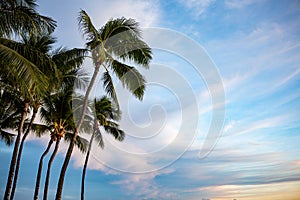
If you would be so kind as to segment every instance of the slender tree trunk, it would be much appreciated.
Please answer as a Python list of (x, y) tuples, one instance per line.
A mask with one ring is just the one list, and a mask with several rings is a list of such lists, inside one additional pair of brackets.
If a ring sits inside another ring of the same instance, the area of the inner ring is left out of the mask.
[(37, 111), (38, 113), (38, 108), (36, 109), (34, 109), (33, 112), (30, 122), (27, 128), (25, 133), (22, 138), (20, 146), (17, 157), (17, 161), (16, 165), (14, 178), (13, 183), (13, 185), (11, 193), (10, 200), (13, 200), (14, 198), (15, 191), (17, 184), (18, 175), (20, 167), (20, 164), (24, 143), (27, 137), (28, 136), (33, 123), (36, 117)]
[(24, 108), (18, 129), (18, 132), (14, 147), (14, 148), (11, 160), (10, 167), (8, 175), (6, 187), (4, 196), (4, 200), (9, 200), (11, 190), (14, 174), (17, 159), (18, 149), (20, 144), (21, 136), (23, 129), (24, 124), (27, 114), (29, 106), (29, 102), (25, 102), (24, 104)]
[(50, 139), (50, 140), (46, 149), (42, 155), (39, 162), (39, 166), (36, 180), (36, 183), (34, 195), (34, 200), (38, 200), (38, 196), (39, 192), (40, 182), (42, 170), (43, 162), (44, 157), (47, 155), (53, 143), (53, 139)]
[(89, 95), (91, 91), (97, 76), (100, 68), (100, 65), (96, 66), (91, 80), (86, 92), (81, 117), (76, 128), (75, 133), (74, 131), (74, 136), (71, 141), (69, 147), (67, 151), (63, 165), (61, 169), (59, 180), (57, 188), (56, 197), (55, 199), (57, 200), (61, 200), (62, 198), (62, 193), (65, 175), (67, 169), (72, 153), (76, 140), (78, 133), (81, 127), (84, 120), (86, 110), (88, 103)]
[(51, 156), (48, 163), (47, 173), (45, 183), (44, 189), (44, 193), (43, 200), (47, 200), (48, 192), (49, 183), (50, 179), (50, 173), (52, 164), (55, 157), (58, 151), (60, 143), (61, 138), (58, 137), (56, 143), (55, 147)]
[(84, 165), (82, 175), (81, 190), (81, 200), (84, 200), (84, 195), (85, 179), (87, 166), (88, 162), (91, 149), (93, 140), (95, 135), (95, 130), (91, 137), (89, 144), (88, 150), (86, 156)]

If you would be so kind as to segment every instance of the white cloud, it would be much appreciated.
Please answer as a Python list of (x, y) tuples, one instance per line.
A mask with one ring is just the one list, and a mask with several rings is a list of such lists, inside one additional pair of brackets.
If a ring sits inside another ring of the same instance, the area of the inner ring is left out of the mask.
[[(226, 130), (226, 132), (224, 128), (224, 131), (228, 134), (242, 134), (251, 133), (255, 131), (267, 128), (270, 128), (279, 127), (285, 124), (287, 120), (288, 116), (289, 115), (279, 115), (281, 116), (277, 116), (261, 119), (262, 120), (257, 119), (253, 121), (251, 120), (254, 120), (250, 118), (241, 120), (237, 122), (233, 121), (230, 122), (225, 126)], [(259, 117), (257, 116), (256, 116), (257, 118)]]
[(254, 29), (248, 32), (238, 32), (234, 34), (229, 38), (224, 38), (208, 42), (205, 46), (216, 63), (220, 70), (224, 85), (226, 94), (226, 99), (227, 103), (232, 103), (244, 101), (249, 102), (273, 94), (278, 91), (278, 87), (283, 86), (287, 86), (289, 82), (296, 78), (299, 73), (299, 68), (294, 64), (299, 62), (298, 49), (299, 51), (299, 42), (295, 41), (292, 36), (293, 31), (289, 24), (265, 23), (263, 22)]
[[(219, 200), (224, 199), (231, 199), (235, 198), (240, 199), (249, 199), (254, 200), (265, 199), (270, 200), (275, 198), (286, 199), (290, 199), (297, 200), (296, 194), (300, 195), (300, 193), (297, 188), (300, 183), (299, 181), (291, 182), (277, 183), (253, 185), (222, 185), (205, 187), (201, 187), (194, 189), (188, 191), (191, 192), (196, 192), (201, 194), (205, 194), (213, 199)], [(193, 199), (198, 199), (196, 198), (190, 198)], [(280, 190), (277, 189), (280, 188)]]
[(155, 172), (143, 174), (123, 174), (121, 180), (111, 182), (111, 184), (120, 186), (128, 194), (134, 194), (135, 198), (133, 199), (142, 199), (140, 198), (147, 199), (175, 199), (173, 198), (177, 196), (173, 193), (168, 191), (163, 188), (160, 188), (155, 181), (156, 176), (171, 174), (169, 173), (175, 172), (170, 168), (158, 172)]
[(158, 24), (161, 12), (159, 6), (159, 1), (157, 0), (152, 1), (136, 0), (114, 0), (112, 1), (102, 1), (100, 4), (99, 1), (89, 1), (87, 9), (90, 13), (94, 20), (96, 25), (97, 24), (100, 26), (104, 24), (108, 20), (112, 17), (114, 18), (121, 17), (131, 18), (135, 19), (144, 27), (154, 26)]
[(39, 2), (41, 13), (45, 13), (53, 18), (59, 23), (55, 31), (55, 35), (58, 37), (58, 41), (60, 42), (59, 46), (62, 45), (66, 46), (71, 47), (83, 46), (85, 41), (83, 40), (82, 35), (78, 29), (78, 20), (77, 20), (79, 12), (82, 9), (86, 11), (91, 18), (94, 25), (97, 29), (101, 28), (109, 19), (121, 17), (132, 18), (139, 22), (141, 27), (157, 26), (159, 24), (161, 15), (161, 9), (158, 0), (149, 1), (139, 0), (123, 0), (101, 1), (93, 0), (89, 1), (73, 0), (72, 2), (66, 1), (62, 2), (58, 0), (47, 0)]
[(193, 15), (196, 17), (198, 17), (205, 13), (206, 9), (212, 4), (216, 1), (214, 0), (179, 0), (179, 4), (180, 3), (185, 7), (188, 9), (193, 11)]
[(243, 8), (250, 5), (258, 2), (263, 2), (260, 0), (226, 0), (225, 3), (226, 6), (230, 8), (236, 8), (234, 9)]

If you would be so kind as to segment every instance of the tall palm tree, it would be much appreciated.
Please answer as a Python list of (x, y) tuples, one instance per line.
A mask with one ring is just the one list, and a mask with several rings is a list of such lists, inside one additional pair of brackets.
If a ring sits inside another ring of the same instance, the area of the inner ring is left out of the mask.
[[(85, 87), (87, 81), (83, 77), (83, 75), (79, 70), (85, 56), (86, 50), (84, 49), (73, 49), (69, 50), (62, 48), (54, 52), (53, 59), (62, 74), (62, 82), (58, 91), (53, 92), (49, 92), (47, 96), (43, 100), (41, 112), (41, 116), (45, 123), (44, 125), (39, 125), (35, 124), (34, 130), (39, 133), (43, 133), (47, 131), (51, 133), (51, 136), (47, 147), (40, 159), (38, 170), (34, 195), (34, 199), (38, 199), (41, 175), (44, 157), (47, 155), (54, 141), (57, 143), (48, 163), (47, 175), (44, 190), (44, 199), (48, 198), (47, 197), (51, 166), (58, 150), (61, 138), (64, 137), (69, 141), (72, 139), (71, 134), (75, 130), (75, 125), (73, 117), (73, 111), (71, 107), (72, 103), (71, 103), (74, 86)], [(85, 151), (86, 141), (78, 136), (76, 144), (81, 151)]]
[[(82, 63), (83, 62), (86, 50), (84, 49), (73, 49), (69, 50), (65, 49), (59, 49), (50, 54), (51, 47), (49, 46), (56, 41), (48, 34), (39, 36), (31, 35), (28, 39), (28, 37), (23, 38), (24, 42), (25, 43), (34, 47), (42, 52), (49, 55), (54, 63), (56, 64), (57, 68), (62, 76), (62, 83), (58, 84), (57, 80), (53, 79), (49, 81), (50, 86), (48, 88), (48, 93), (52, 91), (53, 92), (59, 87), (65, 87), (65, 85), (70, 85), (67, 87), (73, 87), (73, 83), (70, 79), (74, 80), (76, 77), (76, 72)], [(36, 116), (39, 108), (41, 104), (41, 99), (44, 96), (37, 96), (32, 104), (33, 111), (32, 112), (32, 116), (25, 132), (22, 138), (17, 158), (17, 162), (16, 166), (14, 179), (10, 199), (13, 199), (17, 183), (19, 169), (20, 167), (20, 162), (22, 154), (23, 146), (27, 137), (29, 134), (31, 127)], [(55, 73), (51, 76), (51, 70), (48, 76), (53, 77), (55, 77)], [(48, 67), (39, 66), (42, 70)]]
[(98, 145), (102, 148), (104, 148), (104, 144), (101, 131), (99, 125), (104, 128), (104, 131), (114, 136), (115, 139), (121, 141), (123, 140), (125, 136), (124, 132), (120, 129), (119, 130), (119, 126), (116, 122), (120, 117), (120, 111), (114, 107), (112, 102), (106, 97), (105, 96), (98, 100), (95, 99), (94, 105), (95, 109), (95, 115), (94, 119), (93, 132), (89, 142), (89, 144), (85, 159), (82, 175), (81, 190), (81, 200), (84, 200), (85, 177), (90, 154), (92, 146), (94, 139), (97, 141)]
[[(39, 190), (43, 159), (49, 151), (49, 150), (54, 141), (56, 144), (52, 154), (49, 160), (47, 170), (45, 183), (44, 190), (44, 194), (43, 199), (47, 200), (49, 182), (50, 180), (50, 172), (53, 161), (58, 151), (61, 139), (61, 138), (65, 138), (67, 141), (71, 141), (75, 127), (73, 116), (72, 103), (72, 90), (63, 90), (58, 93), (50, 95), (44, 101), (43, 106), (41, 109), (41, 119), (46, 124), (42, 125), (37, 125), (35, 131), (41, 133), (46, 131), (50, 132), (50, 140), (48, 145), (45, 151), (42, 155), (40, 161), (36, 183), (34, 199), (38, 199), (38, 194)], [(78, 136), (76, 142), (77, 147), (83, 152), (85, 152), (88, 141)]]
[[(6, 84), (9, 84), (17, 90), (20, 94), (19, 98), (22, 99), (22, 112), (19, 124), (11, 161), (9, 171), (6, 187), (4, 198), (5, 200), (9, 199), (17, 160), (17, 156), (21, 138), (24, 128), (24, 123), (28, 113), (30, 107), (35, 101), (35, 99), (39, 99), (48, 90), (50, 85), (49, 81), (54, 79), (58, 80), (59, 78), (56, 68), (55, 64), (48, 55), (36, 48), (30, 44), (19, 42), (12, 41), (7, 39), (0, 38), (0, 40), (5, 41), (6, 46), (18, 53), (22, 57), (30, 63), (34, 68), (30, 69), (28, 68), (24, 71), (18, 71), (21, 64), (14, 61), (12, 56), (12, 62), (9, 62), (6, 57), (0, 60), (0, 66), (6, 66), (0, 70), (5, 72), (6, 79), (2, 78)], [(15, 76), (15, 74), (22, 74), (19, 76)], [(38, 66), (43, 67), (40, 70)], [(41, 82), (36, 82), (37, 80), (41, 80)], [(29, 72), (30, 76), (26, 76)], [(1, 76), (5, 76), (2, 73)], [(31, 77), (35, 77), (32, 80)], [(50, 77), (46, 75), (51, 75)]]
[[(33, 95), (30, 102), (30, 107), (32, 110), (32, 114), (30, 118), (30, 121), (27, 127), (24, 128), (25, 132), (21, 140), (17, 156), (16, 166), (15, 169), (13, 181), (12, 188), (10, 196), (10, 200), (13, 200), (17, 183), (19, 170), (23, 147), (26, 139), (30, 131), (32, 125), (35, 119), (39, 109), (40, 105), (40, 101), (39, 99), (44, 95), (34, 95), (33, 93)], [(55, 43), (55, 39), (51, 36), (49, 34), (45, 34), (41, 35), (29, 34), (31, 35), (22, 35), (22, 43), (33, 48), (47, 56), (49, 55), (49, 51), (51, 50), (51, 45)], [(57, 76), (53, 73), (57, 73), (52, 70), (49, 70), (48, 66), (43, 66), (42, 63), (37, 67), (45, 74), (48, 74), (49, 80), (53, 78), (50, 77), (55, 77)], [(34, 61), (34, 59), (31, 60)], [(48, 82), (51, 83), (51, 81)]]
[[(35, 0), (0, 0), (0, 60), (1, 72), (6, 71), (5, 75), (9, 77), (10, 82), (14, 83), (18, 83), (17, 87), (23, 98), (24, 102), (19, 124), (11, 161), (8, 176), (4, 197), (4, 199), (9, 199), (11, 187), (13, 179), (17, 156), (19, 146), (24, 123), (29, 108), (30, 98), (27, 97), (30, 96), (35, 92), (47, 91), (47, 81), (46, 77), (38, 68), (32, 60), (33, 57), (39, 58), (45, 62), (47, 58), (35, 51), (29, 47), (12, 40), (11, 38), (18, 38), (20, 34), (41, 32), (43, 30), (53, 31), (56, 25), (55, 21), (50, 18), (40, 15), (36, 10), (37, 5)], [(37, 89), (34, 91), (30, 91), (33, 86)], [(30, 50), (32, 55), (28, 57)], [(31, 95), (27, 94), (31, 93)]]
[(76, 140), (76, 138), (84, 120), (87, 107), (88, 106), (89, 96), (101, 66), (105, 71), (103, 75), (104, 86), (107, 93), (117, 102), (116, 94), (114, 88), (110, 72), (112, 72), (120, 79), (124, 86), (138, 98), (142, 99), (145, 87), (145, 80), (141, 74), (137, 71), (135, 67), (125, 64), (126, 61), (131, 61), (140, 66), (147, 68), (149, 67), (149, 63), (151, 59), (151, 49), (141, 38), (141, 34), (137, 23), (133, 19), (119, 18), (108, 21), (101, 29), (97, 30), (92, 23), (90, 18), (85, 11), (81, 10), (79, 17), (79, 25), (86, 36), (87, 34), (87, 47), (90, 49), (95, 67), (94, 72), (89, 85), (86, 91), (81, 116), (74, 133), (74, 136), (67, 151), (63, 165), (61, 169), (56, 195), (56, 200), (61, 200), (65, 174), (67, 168), (69, 163)]

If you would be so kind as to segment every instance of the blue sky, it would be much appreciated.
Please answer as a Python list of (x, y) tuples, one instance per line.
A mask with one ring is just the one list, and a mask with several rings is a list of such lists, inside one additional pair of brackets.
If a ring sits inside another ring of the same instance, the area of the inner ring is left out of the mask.
[[(144, 27), (156, 27), (154, 32), (145, 29), (145, 40), (154, 47), (154, 57), (150, 70), (140, 70), (149, 82), (143, 102), (138, 102), (120, 89), (121, 106), (123, 111), (122, 128), (128, 133), (124, 143), (119, 143), (106, 136), (106, 147), (104, 151), (94, 148), (86, 179), (86, 199), (209, 199), (213, 200), (228, 199), (250, 200), (269, 199), (285, 199), (296, 200), (300, 195), (300, 123), (299, 119), (300, 81), (300, 2), (289, 0), (285, 1), (269, 0), (153, 0), (71, 1), (45, 0), (39, 2), (39, 9), (42, 14), (49, 15), (59, 22), (55, 33), (60, 45), (71, 47), (83, 47), (84, 41), (77, 27), (77, 17), (80, 9), (85, 9), (99, 29), (109, 18), (122, 16), (134, 18)], [(47, 136), (38, 140), (31, 136), (25, 146), (16, 199), (32, 199), (38, 160), (48, 140)], [(75, 151), (67, 173), (64, 191), (64, 199), (79, 199), (80, 191), (80, 179), (83, 160), (83, 155)], [(4, 191), (12, 147), (6, 147), (1, 141), (0, 146), (0, 194)], [(224, 127), (218, 138), (208, 137), (214, 109), (225, 108), (225, 118), (218, 121)], [(49, 199), (53, 198), (66, 145), (62, 145), (59, 155), (54, 162)], [(209, 75), (196, 71), (192, 60), (200, 61), (197, 64), (210, 72), (217, 69), (223, 85), (211, 85)], [(215, 148), (204, 158), (198, 158), (204, 142), (211, 140)], [(173, 33), (182, 34), (184, 45), (173, 35), (154, 35), (164, 30), (158, 28), (164, 28)], [(226, 100), (215, 106), (212, 100), (214, 94), (222, 94), (223, 88)], [(192, 48), (189, 43), (199, 45), (199, 49)], [(185, 51), (189, 56), (175, 53)]]

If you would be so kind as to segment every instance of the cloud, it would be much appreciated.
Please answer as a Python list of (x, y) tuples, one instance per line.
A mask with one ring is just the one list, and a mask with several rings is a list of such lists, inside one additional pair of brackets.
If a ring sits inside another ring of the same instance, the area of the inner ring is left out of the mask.
[[(283, 150), (278, 150), (276, 144), (262, 144), (258, 146), (255, 144), (250, 144), (249, 141), (255, 138), (246, 137), (238, 137), (234, 136), (229, 138), (222, 138), (215, 149), (208, 157), (197, 161), (197, 151), (190, 151), (186, 153), (182, 159), (175, 163), (172, 167), (175, 171), (169, 175), (169, 182), (162, 181), (166, 184), (173, 182), (177, 183), (170, 188), (176, 193), (192, 197), (188, 199), (195, 199), (202, 197), (215, 199), (220, 198), (222, 199), (231, 197), (232, 192), (239, 191), (235, 197), (241, 200), (251, 187), (264, 191), (264, 196), (272, 195), (272, 191), (267, 188), (271, 187), (275, 189), (274, 185), (280, 185), (290, 191), (293, 197), (297, 194), (295, 189), (300, 180), (300, 173), (296, 171), (299, 160), (286, 158), (288, 153)], [(251, 194), (257, 194), (253, 190)], [(261, 142), (258, 137), (257, 141)], [(175, 181), (180, 179), (180, 182)]]
[(237, 9), (243, 8), (247, 6), (251, 5), (255, 3), (261, 2), (261, 0), (225, 0), (225, 4), (228, 8)]
[[(87, 3), (87, 10), (90, 11), (90, 15), (92, 16), (95, 21), (95, 24), (101, 25), (111, 18), (123, 17), (136, 19), (140, 24), (144, 27), (154, 26), (158, 24), (161, 12), (159, 6), (159, 1), (157, 0), (152, 1), (136, 0), (116, 0), (112, 1), (103, 1), (100, 3), (97, 1), (90, 1)], [(101, 12), (98, 11), (101, 10)]]
[(167, 190), (168, 189), (160, 188), (158, 185), (155, 181), (155, 177), (156, 178), (163, 175), (167, 175), (173, 172), (174, 171), (170, 168), (158, 172), (154, 172), (145, 174), (124, 174), (121, 176), (121, 180), (111, 182), (110, 184), (120, 186), (125, 192), (126, 193), (130, 195), (134, 194), (134, 198), (132, 199), (176, 199), (177, 195)]
[(227, 124), (224, 129), (224, 133), (225, 131), (227, 136), (227, 134), (243, 134), (250, 133), (250, 134), (254, 132), (262, 129), (280, 127), (284, 125), (288, 120), (288, 115), (286, 114), (287, 115), (282, 115), (265, 118), (259, 119), (252, 119), (250, 118), (246, 119), (242, 119), (238, 121), (233, 120), (228, 123)]
[[(224, 38), (208, 42), (205, 46), (219, 68), (222, 76), (226, 94), (226, 102), (233, 104), (238, 101), (242, 103), (243, 99), (246, 102), (254, 101), (264, 97), (277, 93), (281, 86), (288, 87), (290, 82), (296, 79), (299, 73), (299, 69), (293, 64), (299, 62), (298, 51), (299, 51), (298, 42), (292, 37), (294, 30), (290, 28), (293, 25), (273, 23), (267, 24), (263, 22), (254, 29), (249, 32), (240, 32), (235, 34), (229, 38)], [(268, 73), (270, 78), (265, 78)], [(279, 100), (277, 98), (272, 100)]]
[(300, 194), (299, 190), (296, 189), (300, 183), (299, 181), (291, 181), (293, 182), (283, 183), (262, 184), (260, 185), (225, 185), (217, 186), (203, 187), (190, 191), (193, 192), (202, 193), (206, 194), (210, 196), (215, 200), (228, 199), (232, 199), (237, 198), (235, 199), (250, 200), (256, 200), (265, 199), (270, 200), (276, 198), (296, 200), (298, 195)]
[(91, 18), (94, 25), (97, 29), (101, 28), (109, 19), (114, 18), (124, 17), (128, 18), (132, 18), (139, 22), (141, 27), (157, 26), (159, 24), (161, 15), (161, 10), (160, 5), (158, 0), (151, 1), (137, 0), (124, 0), (102, 1), (90, 0), (92, 1), (85, 1), (75, 0), (71, 2), (67, 1), (62, 2), (58, 0), (51, 1), (47, 1), (39, 2), (41, 13), (45, 13), (54, 18), (58, 22), (58, 26), (55, 31), (55, 34), (58, 38), (60, 45), (71, 47), (84, 46), (84, 41), (82, 37), (82, 33), (78, 30), (78, 20), (77, 20), (79, 12), (82, 9), (86, 11)]
[(204, 14), (208, 7), (216, 1), (214, 0), (183, 0), (179, 0), (179, 4), (180, 3), (186, 8), (193, 11), (193, 14), (196, 18)]

